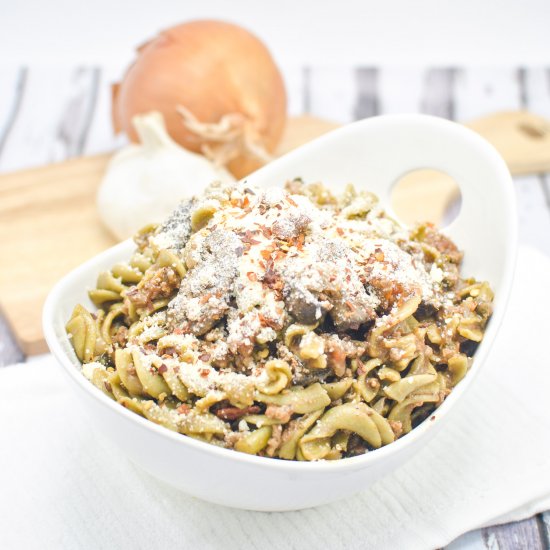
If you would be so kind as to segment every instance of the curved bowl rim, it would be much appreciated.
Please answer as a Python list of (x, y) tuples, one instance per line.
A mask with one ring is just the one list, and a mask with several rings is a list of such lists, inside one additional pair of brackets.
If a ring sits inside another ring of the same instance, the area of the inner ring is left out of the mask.
[(108, 397), (85, 378), (75, 365), (61, 345), (61, 340), (55, 333), (55, 313), (57, 305), (66, 287), (75, 279), (80, 278), (83, 274), (96, 269), (96, 265), (108, 256), (120, 254), (130, 246), (131, 238), (119, 243), (88, 260), (63, 277), (51, 290), (46, 300), (43, 311), (43, 328), (46, 341), (53, 355), (73, 381), (101, 405), (159, 436), (170, 439), (184, 449), (189, 448), (227, 460), (251, 465), (265, 469), (296, 474), (304, 474), (318, 472), (344, 472), (365, 468), (392, 455), (396, 455), (422, 438), (436, 423), (432, 419), (440, 422), (459, 401), (484, 365), (505, 313), (513, 281), (517, 242), (514, 189), (510, 174), (503, 160), (491, 144), (470, 129), (450, 121), (429, 115), (409, 114), (405, 115), (382, 115), (358, 121), (339, 128), (289, 153), (281, 159), (297, 155), (302, 148), (314, 148), (350, 131), (355, 131), (362, 125), (380, 124), (385, 120), (409, 122), (417, 121), (461, 133), (477, 147), (480, 155), (484, 155), (494, 165), (496, 176), (503, 182), (502, 195), (503, 201), (511, 215), (506, 238), (507, 255), (502, 287), (499, 292), (498, 305), (493, 314), (482, 343), (475, 354), (473, 363), (467, 375), (436, 410), (423, 422), (407, 434), (390, 444), (364, 454), (339, 460), (306, 462), (283, 460), (247, 454), (209, 444), (172, 431), (154, 423), (127, 409)]

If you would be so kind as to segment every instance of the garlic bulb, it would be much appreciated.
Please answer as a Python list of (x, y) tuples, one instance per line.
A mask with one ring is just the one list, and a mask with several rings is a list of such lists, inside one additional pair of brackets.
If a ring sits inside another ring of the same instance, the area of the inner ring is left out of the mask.
[(138, 115), (133, 118), (133, 123), (140, 140), (140, 144), (132, 144), (125, 147), (111, 159), (99, 189), (97, 199), (100, 218), (112, 233), (121, 240), (130, 236), (146, 224), (161, 221), (173, 210), (181, 199), (200, 192), (213, 181), (231, 182), (235, 179), (226, 169), (216, 166), (203, 156), (186, 150), (173, 141), (168, 134), (161, 114), (156, 111), (143, 115)]

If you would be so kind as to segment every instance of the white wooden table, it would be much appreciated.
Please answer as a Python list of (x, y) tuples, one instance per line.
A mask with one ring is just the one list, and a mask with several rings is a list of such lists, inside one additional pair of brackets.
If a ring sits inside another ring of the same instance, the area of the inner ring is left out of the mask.
[[(468, 69), (457, 68), (351, 67), (283, 67), (289, 95), (289, 109), (291, 114), (307, 113), (344, 123), (378, 114), (408, 112), (422, 112), (461, 121), (466, 121), (495, 111), (525, 108), (550, 119), (550, 67), (519, 68), (495, 67)], [(113, 136), (110, 121), (110, 85), (121, 73), (121, 67), (42, 66), (4, 67), (0, 81), (0, 172), (7, 172), (67, 159), (71, 157), (113, 150), (124, 141)], [(447, 547), (454, 550), (550, 549), (550, 512), (520, 522), (482, 529), (464, 535)], [(550, 175), (542, 174), (516, 179), (515, 184), (517, 194), (520, 226), (520, 241), (534, 246), (550, 256)], [(0, 367), (23, 359), (4, 322), (0, 317)]]

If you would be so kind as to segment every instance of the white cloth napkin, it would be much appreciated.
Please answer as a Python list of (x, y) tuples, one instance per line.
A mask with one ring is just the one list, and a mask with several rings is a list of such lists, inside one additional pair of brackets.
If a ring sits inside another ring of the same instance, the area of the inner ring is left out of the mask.
[(310, 548), (432, 548), (443, 546), (462, 533), (484, 525), (521, 519), (550, 507), (550, 366), (548, 361), (550, 298), (550, 260), (532, 249), (522, 249), (519, 258), (516, 282), (507, 317), (492, 351), (488, 364), (438, 435), (398, 471), (358, 495), (336, 503), (305, 511), (267, 514), (235, 510), (209, 504), (172, 489), (139, 470), (98, 433), (93, 433), (53, 359), (49, 355), (32, 363), (0, 369), (0, 548), (113, 548), (124, 549), (153, 548), (280, 548), (306, 550)]

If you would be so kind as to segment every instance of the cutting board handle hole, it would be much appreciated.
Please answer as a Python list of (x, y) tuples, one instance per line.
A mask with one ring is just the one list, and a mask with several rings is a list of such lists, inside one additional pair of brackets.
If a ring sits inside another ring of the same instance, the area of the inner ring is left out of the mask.
[(519, 131), (528, 137), (534, 139), (538, 140), (546, 138), (550, 133), (550, 128), (546, 126), (540, 125), (536, 125), (531, 123), (525, 122), (520, 122), (518, 126)]
[(391, 204), (393, 211), (400, 221), (410, 227), (417, 223), (430, 222), (441, 228), (448, 226), (459, 216), (461, 204), (461, 195), (459, 186), (449, 174), (435, 169), (417, 169), (409, 172), (396, 181), (391, 190)]

